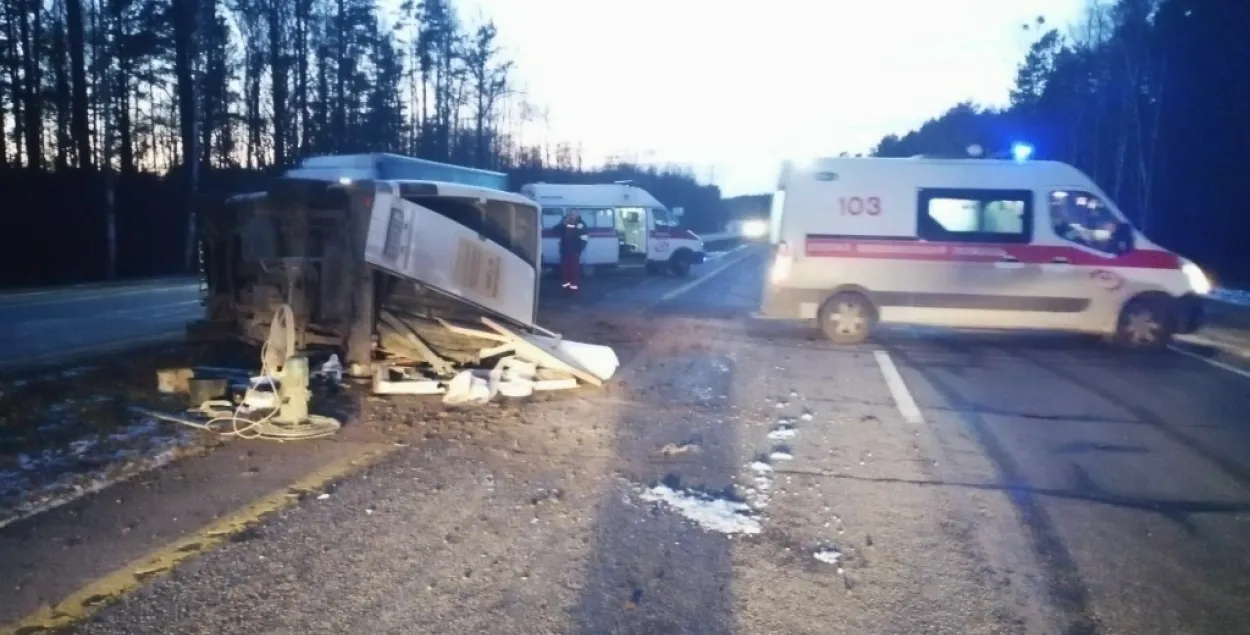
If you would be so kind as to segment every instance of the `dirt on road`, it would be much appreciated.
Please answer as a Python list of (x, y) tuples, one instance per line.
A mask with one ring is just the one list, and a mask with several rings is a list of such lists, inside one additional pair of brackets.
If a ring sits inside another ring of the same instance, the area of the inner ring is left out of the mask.
[[(74, 579), (111, 572), (95, 551), (112, 544), (110, 514), (131, 521), (146, 545), (171, 543), (255, 496), (357, 447), (385, 448), (384, 457), (355, 474), (299, 492), (297, 504), (279, 507), (141, 584), (70, 628), (76, 633), (899, 633), (997, 634), (1238, 633), (1249, 623), (1250, 564), (1248, 452), (1250, 436), (1237, 412), (1250, 412), (1250, 394), (1241, 378), (1182, 355), (1124, 356), (1073, 338), (1044, 336), (1009, 339), (902, 329), (859, 347), (836, 347), (801, 327), (775, 326), (746, 319), (759, 294), (760, 262), (748, 257), (660, 303), (687, 282), (655, 279), (603, 286), (599, 294), (551, 302), (542, 323), (573, 338), (615, 346), (623, 365), (607, 388), (451, 411), (419, 398), (359, 397), (359, 421), (334, 442), (276, 449), (235, 443), (112, 492), (117, 505), (96, 499), (0, 533), (0, 553), (27, 552), (0, 571), (31, 586), (0, 604), (13, 618), (59, 595), (42, 562)], [(900, 409), (899, 384), (917, 404), (917, 418)], [(896, 380), (883, 368), (883, 357), (898, 365)], [(194, 500), (200, 491), (222, 492), (219, 499)]]

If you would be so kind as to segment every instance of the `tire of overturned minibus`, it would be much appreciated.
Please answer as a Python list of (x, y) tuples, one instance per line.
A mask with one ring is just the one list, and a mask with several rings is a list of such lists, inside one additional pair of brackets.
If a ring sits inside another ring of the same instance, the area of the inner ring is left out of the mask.
[(817, 314), (818, 323), (821, 330), (829, 339), (838, 344), (857, 344), (865, 342), (876, 324), (878, 316), (876, 308), (867, 295), (858, 291), (843, 291), (834, 294), (822, 304)]

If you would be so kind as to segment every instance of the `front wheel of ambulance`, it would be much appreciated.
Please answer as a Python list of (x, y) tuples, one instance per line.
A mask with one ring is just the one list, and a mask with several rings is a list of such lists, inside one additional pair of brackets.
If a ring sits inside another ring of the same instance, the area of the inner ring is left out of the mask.
[(689, 252), (683, 250), (677, 252), (670, 258), (669, 265), (674, 276), (683, 278), (689, 276), (693, 263), (693, 258)]
[(876, 311), (870, 300), (860, 292), (843, 292), (832, 297), (823, 304), (817, 315), (822, 330), (829, 339), (838, 344), (858, 344), (866, 341), (876, 321)]
[(1168, 304), (1159, 299), (1147, 298), (1140, 298), (1130, 302), (1121, 313), (1114, 338), (1115, 343), (1125, 348), (1139, 350), (1154, 350), (1164, 348), (1170, 343), (1174, 329)]

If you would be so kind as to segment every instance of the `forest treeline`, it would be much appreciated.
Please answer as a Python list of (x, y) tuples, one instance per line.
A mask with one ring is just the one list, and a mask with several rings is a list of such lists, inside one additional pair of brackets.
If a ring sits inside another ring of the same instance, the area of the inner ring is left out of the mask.
[(1239, 193), (1245, 191), (1246, 156), (1250, 149), (1250, 50), (1250, 3), (1245, 0), (1091, 0), (1081, 20), (1070, 28), (1052, 29), (1042, 21), (1023, 27), (1036, 38), (1019, 68), (1008, 107), (991, 109), (964, 102), (905, 135), (884, 137), (874, 153), (881, 156), (964, 155), (970, 143), (1001, 152), (1017, 141), (1032, 143), (1037, 157), (1071, 162), (1091, 176), (1152, 240), (1180, 252), (1217, 274), (1224, 284), (1250, 286), (1250, 209)]
[(575, 144), (539, 145), (522, 139), (523, 128), (540, 126), (547, 114), (526, 99), (492, 21), (469, 23), (460, 17), (453, 0), (408, 0), (397, 6), (372, 0), (0, 0), (0, 189), (7, 199), (0, 215), (0, 287), (51, 284), (187, 272), (194, 265), (192, 233), (195, 211), (229, 194), (259, 189), (275, 174), (306, 156), (361, 152), (390, 152), (506, 172), (516, 186), (529, 181), (586, 181), (632, 179), (670, 206), (684, 207), (695, 229), (719, 228), (719, 190), (698, 183), (688, 171), (617, 165), (601, 170), (585, 170)]

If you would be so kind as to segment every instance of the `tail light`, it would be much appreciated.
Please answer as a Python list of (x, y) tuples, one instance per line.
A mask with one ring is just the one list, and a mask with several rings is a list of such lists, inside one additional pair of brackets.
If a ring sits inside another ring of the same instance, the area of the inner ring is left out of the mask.
[(790, 248), (784, 240), (778, 244), (770, 272), (770, 282), (775, 284), (786, 281), (790, 275), (793, 259)]

